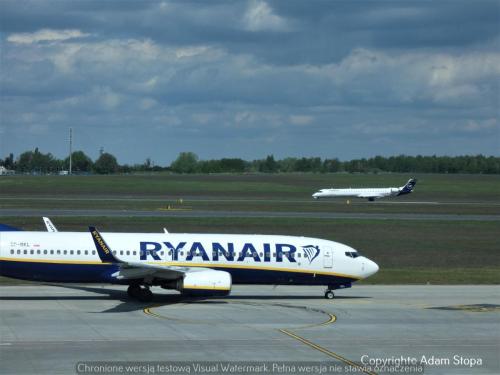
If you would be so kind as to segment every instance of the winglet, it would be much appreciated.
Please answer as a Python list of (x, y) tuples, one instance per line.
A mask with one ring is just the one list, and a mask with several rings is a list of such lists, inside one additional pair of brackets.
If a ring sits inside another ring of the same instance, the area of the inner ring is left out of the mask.
[(113, 254), (111, 250), (104, 240), (101, 235), (95, 227), (89, 226), (89, 230), (92, 236), (98, 254), (100, 258), (103, 263), (121, 263), (121, 261), (116, 258)]
[(48, 232), (58, 232), (57, 228), (55, 226), (48, 217), (43, 217), (43, 220), (47, 229)]

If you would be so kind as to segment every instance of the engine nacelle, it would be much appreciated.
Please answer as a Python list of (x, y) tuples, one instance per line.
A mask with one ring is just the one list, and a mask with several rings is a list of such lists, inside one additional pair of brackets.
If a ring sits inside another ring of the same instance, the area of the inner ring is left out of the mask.
[(177, 284), (177, 289), (183, 294), (191, 295), (216, 296), (225, 296), (230, 294), (232, 283), (232, 279), (229, 273), (224, 271), (208, 270), (204, 270), (202, 271), (198, 271), (186, 273), (183, 279), (179, 280)]

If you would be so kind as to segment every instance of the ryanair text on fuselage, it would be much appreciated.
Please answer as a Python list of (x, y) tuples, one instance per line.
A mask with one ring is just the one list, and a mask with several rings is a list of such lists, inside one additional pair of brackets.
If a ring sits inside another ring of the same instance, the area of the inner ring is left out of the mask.
[[(212, 242), (210, 248), (200, 242), (179, 242), (176, 244), (168, 241), (164, 242), (154, 242), (140, 241), (140, 260), (161, 260), (160, 256), (166, 248), (165, 257), (169, 258), (173, 261), (178, 261), (180, 256), (186, 255), (183, 261), (203, 260), (204, 261), (217, 261), (222, 260), (229, 261), (242, 262), (249, 258), (256, 262), (281, 262), (286, 261), (296, 263), (296, 257), (297, 247), (290, 244), (281, 243), (272, 244), (266, 243), (256, 246), (251, 243), (245, 243), (241, 246), (235, 247), (235, 244), (230, 242), (224, 245), (217, 242)], [(304, 251), (304, 256), (308, 259), (310, 263), (317, 257), (320, 251), (318, 246), (308, 245), (302, 247)]]

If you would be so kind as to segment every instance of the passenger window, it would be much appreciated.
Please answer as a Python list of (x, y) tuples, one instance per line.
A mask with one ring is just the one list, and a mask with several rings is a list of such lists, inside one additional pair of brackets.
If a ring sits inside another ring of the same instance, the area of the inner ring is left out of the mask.
[(130, 255), (130, 251), (126, 251), (126, 255), (129, 256)]
[(299, 253), (297, 254), (298, 258), (301, 258), (301, 253)]
[(40, 254), (42, 252), (39, 250), (37, 250), (37, 254)]
[(92, 255), (95, 255), (95, 250), (93, 250), (92, 253)]
[(136, 251), (133, 251), (133, 255), (135, 256), (136, 255)]
[(17, 254), (21, 254), (21, 250), (18, 249), (17, 252)]
[(117, 252), (116, 251), (112, 251), (113, 255), (117, 255)]
[(72, 250), (70, 250), (70, 255), (73, 255), (74, 253), (74, 251)]
[(24, 254), (27, 254), (27, 250), (24, 250)]
[(79, 250), (77, 250), (76, 254), (77, 252), (77, 255), (80, 255), (81, 251)]
[(123, 255), (123, 251), (121, 249), (120, 251), (120, 255)]
[(44, 250), (43, 253), (46, 254), (49, 252), (46, 250)]
[(14, 250), (12, 248), (10, 251), (11, 254), (14, 254)]
[(50, 250), (50, 254), (53, 255), (54, 254), (54, 250)]
[(30, 254), (34, 254), (34, 250), (30, 250)]
[(63, 253), (65, 256), (67, 254), (67, 250), (64, 250)]
[(88, 250), (85, 250), (85, 255), (88, 255)]

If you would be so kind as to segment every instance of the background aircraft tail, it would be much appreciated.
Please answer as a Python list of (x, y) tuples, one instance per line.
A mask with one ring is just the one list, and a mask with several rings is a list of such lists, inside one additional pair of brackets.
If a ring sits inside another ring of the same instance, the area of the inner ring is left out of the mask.
[(0, 231), (20, 231), (22, 230), (5, 224), (0, 224)]
[(400, 193), (399, 191), (398, 195), (402, 195), (407, 194), (412, 192), (416, 184), (417, 180), (418, 179), (412, 178), (408, 180), (408, 181), (404, 186), (400, 188)]

